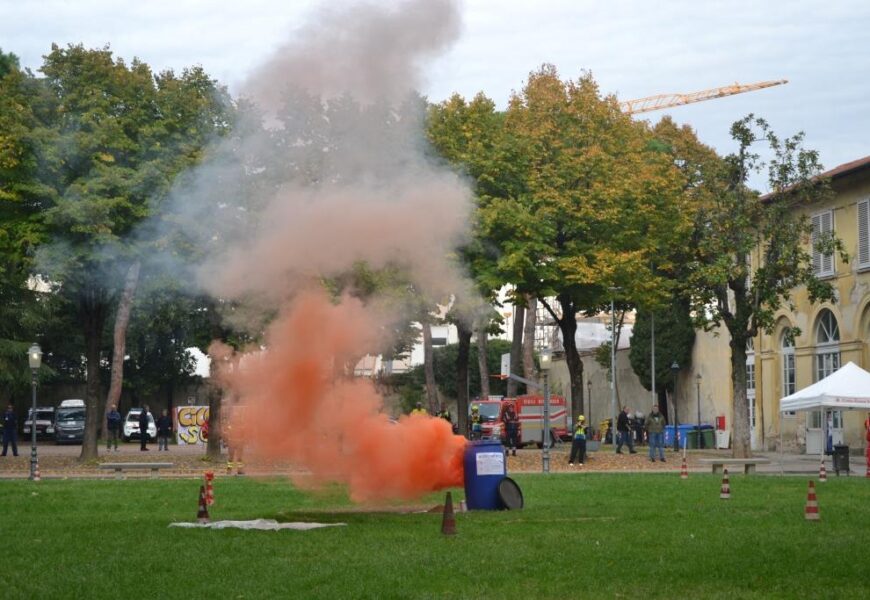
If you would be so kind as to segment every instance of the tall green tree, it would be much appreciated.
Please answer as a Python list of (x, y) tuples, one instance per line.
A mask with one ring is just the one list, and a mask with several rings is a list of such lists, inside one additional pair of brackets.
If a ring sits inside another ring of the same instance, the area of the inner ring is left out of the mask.
[(532, 73), (523, 89), (512, 97), (505, 118), (505, 143), (512, 148), (510, 169), (521, 175), (521, 184), (507, 197), (482, 198), (482, 226), (488, 238), (498, 243), (497, 268), (505, 280), (515, 285), (518, 293), (533, 293), (559, 326), (571, 381), (572, 410), (575, 414), (583, 411), (582, 365), (575, 340), (578, 312), (595, 312), (607, 304), (615, 287), (618, 301), (637, 303), (667, 293), (668, 281), (650, 268), (653, 258), (690, 231), (691, 222), (684, 209), (680, 173), (668, 156), (656, 148), (647, 126), (622, 113), (614, 97), (602, 97), (592, 76), (587, 74), (575, 81), (561, 81), (554, 67), (547, 65)]
[(51, 243), (41, 247), (39, 269), (56, 287), (56, 293), (68, 299), (82, 328), (87, 366), (86, 385), (87, 420), (81, 459), (94, 458), (97, 454), (96, 437), (101, 415), (99, 365), (105, 345), (104, 333), (130, 268), (146, 251), (135, 235), (137, 225), (152, 214), (169, 191), (177, 174), (198, 161), (209, 138), (228, 124), (222, 116), (226, 101), (224, 93), (200, 68), (185, 70), (180, 77), (168, 71), (155, 76), (147, 65), (135, 58), (129, 65), (113, 56), (109, 48), (89, 50), (80, 45), (64, 48), (54, 45), (40, 70), (44, 76), (41, 82), (49, 96), (49, 109), (39, 131), (45, 183), (51, 187), (50, 205), (43, 213)]
[[(749, 413), (746, 391), (746, 353), (748, 343), (761, 331), (771, 331), (776, 311), (789, 303), (795, 287), (806, 286), (810, 301), (835, 301), (835, 291), (830, 282), (821, 280), (814, 273), (811, 253), (813, 249), (823, 253), (839, 252), (847, 260), (841, 244), (834, 236), (816, 235), (803, 207), (826, 201), (831, 192), (827, 182), (819, 178), (822, 169), (816, 152), (802, 147), (803, 134), (781, 140), (763, 119), (749, 115), (731, 126), (731, 135), (738, 147), (736, 152), (727, 156), (724, 167), (717, 176), (706, 181), (712, 201), (702, 203), (696, 215), (693, 249), (688, 281), (694, 315), (705, 326), (725, 325), (730, 335), (732, 391), (733, 456), (743, 458), (751, 454)], [(749, 175), (765, 167), (770, 191), (764, 198), (748, 186)], [(765, 162), (757, 151), (763, 145), (768, 157)]]

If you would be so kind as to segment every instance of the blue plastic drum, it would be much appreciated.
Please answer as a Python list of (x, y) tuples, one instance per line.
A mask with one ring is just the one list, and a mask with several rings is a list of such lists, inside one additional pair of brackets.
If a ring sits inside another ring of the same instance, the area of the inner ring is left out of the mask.
[(469, 441), (466, 447), (464, 455), (464, 485), (467, 508), (471, 510), (498, 510), (503, 507), (497, 491), (500, 483), (506, 476), (506, 464), (504, 448), (500, 442), (487, 440)]

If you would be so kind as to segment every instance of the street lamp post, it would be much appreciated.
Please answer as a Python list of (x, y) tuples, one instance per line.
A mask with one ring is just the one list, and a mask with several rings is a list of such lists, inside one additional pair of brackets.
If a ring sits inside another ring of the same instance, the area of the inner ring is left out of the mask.
[(32, 372), (32, 401), (31, 424), (31, 434), (32, 442), (30, 468), (30, 479), (35, 481), (38, 461), (37, 455), (36, 438), (36, 414), (37, 416), (36, 400), (37, 372), (41, 365), (42, 353), (40, 346), (35, 343), (28, 349), (28, 355), (29, 365)]
[(702, 449), (705, 447), (704, 441), (702, 436), (701, 427), (700, 393), (700, 386), (702, 378), (701, 374), (699, 372), (696, 376), (697, 396), (697, 422), (698, 447)]
[(550, 465), (549, 447), (550, 439), (550, 392), (548, 380), (548, 376), (551, 365), (551, 353), (545, 350), (541, 353), (540, 360), (540, 369), (543, 376), (544, 400), (543, 412), (544, 426), (544, 430), (542, 434), (542, 469), (544, 473), (548, 473)]
[(672, 373), (674, 385), (672, 403), (673, 403), (674, 421), (673, 428), (674, 434), (674, 451), (679, 451), (678, 432), (677, 401), (677, 377), (680, 367), (678, 363), (675, 360), (670, 367)]
[(618, 451), (616, 426), (617, 420), (617, 406), (615, 380), (615, 350), (616, 346), (615, 305), (615, 294), (622, 289), (618, 287), (608, 287), (611, 294), (611, 354), (610, 382), (611, 390), (611, 412), (612, 420), (610, 429), (611, 431), (611, 436), (614, 452)]
[[(591, 395), (592, 384), (591, 379), (587, 379), (587, 398), (588, 402), (587, 409), (587, 422), (591, 425), (595, 423), (592, 419), (591, 409), (592, 403), (592, 393)], [(569, 429), (573, 427), (572, 423)]]

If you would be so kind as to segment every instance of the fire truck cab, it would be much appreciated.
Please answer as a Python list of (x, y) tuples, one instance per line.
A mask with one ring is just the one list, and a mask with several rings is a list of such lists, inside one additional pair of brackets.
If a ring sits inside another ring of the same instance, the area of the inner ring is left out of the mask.
[[(505, 407), (510, 403), (514, 406), (520, 420), (519, 439), (519, 446), (533, 443), (542, 446), (543, 434), (543, 420), (544, 398), (540, 395), (527, 395), (514, 398), (492, 398), (470, 403), (478, 406), (482, 419), (482, 439), (506, 440), (506, 428), (503, 417)], [(570, 439), (569, 417), (566, 403), (564, 397), (551, 395), (550, 400), (550, 418), (551, 444), (557, 439)]]

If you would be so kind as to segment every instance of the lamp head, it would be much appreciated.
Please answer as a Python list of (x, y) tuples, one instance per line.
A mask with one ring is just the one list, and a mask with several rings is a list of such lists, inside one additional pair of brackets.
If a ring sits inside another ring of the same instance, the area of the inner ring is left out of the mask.
[(680, 365), (675, 361), (670, 365), (670, 369), (676, 376), (676, 374), (680, 369)]
[(549, 371), (552, 365), (551, 358), (551, 353), (548, 349), (541, 352), (540, 359), (540, 369), (543, 371)]
[(40, 346), (35, 343), (28, 349), (28, 357), (29, 365), (32, 370), (37, 370), (40, 368), (42, 359), (42, 352)]

